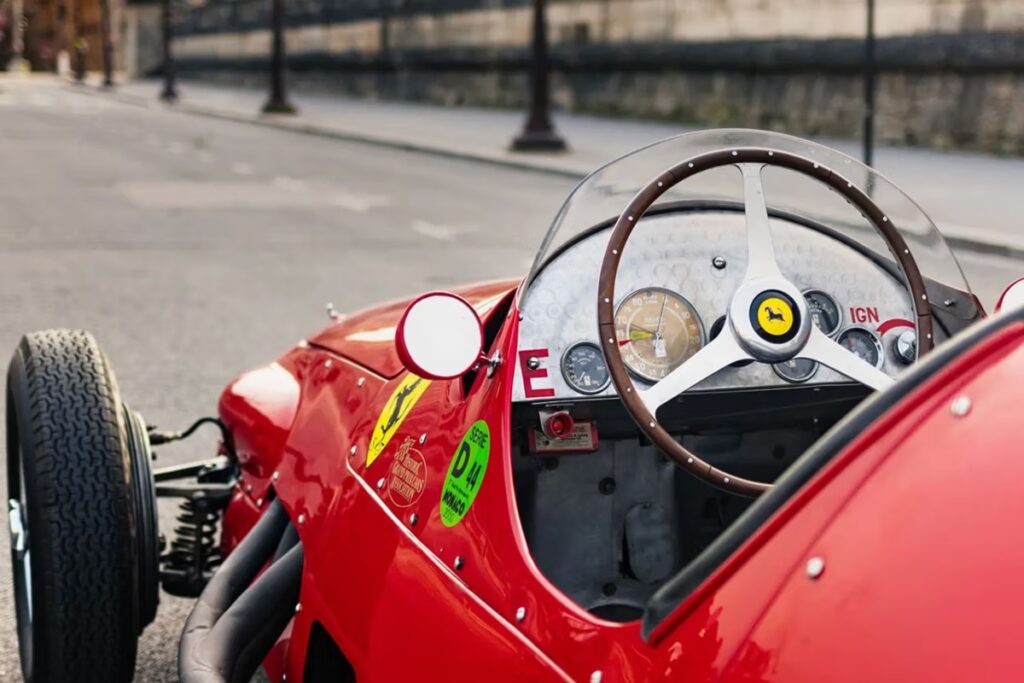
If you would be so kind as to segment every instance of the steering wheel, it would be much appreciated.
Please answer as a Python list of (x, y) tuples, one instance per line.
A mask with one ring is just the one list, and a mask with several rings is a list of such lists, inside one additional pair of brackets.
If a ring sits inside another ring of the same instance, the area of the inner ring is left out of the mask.
[[(686, 449), (659, 424), (656, 415), (659, 408), (716, 372), (744, 359), (773, 364), (801, 356), (815, 361), (878, 391), (890, 385), (894, 380), (829, 338), (814, 325), (801, 291), (782, 274), (776, 262), (761, 178), (763, 168), (773, 165), (795, 171), (829, 186), (854, 205), (878, 231), (900, 266), (915, 309), (919, 357), (933, 348), (932, 321), (924, 280), (907, 244), (882, 210), (870, 197), (837, 172), (799, 155), (763, 148), (723, 149), (693, 157), (664, 172), (642, 189), (618, 218), (607, 246), (599, 277), (597, 314), (602, 348), (612, 380), (628, 412), (653, 443), (691, 474), (725, 491), (748, 496), (758, 495), (771, 487), (770, 483), (751, 481), (717, 469)], [(720, 334), (654, 385), (642, 390), (633, 383), (622, 356), (614, 325), (615, 282), (623, 250), (636, 224), (657, 199), (680, 182), (699, 173), (728, 165), (738, 166), (743, 178), (748, 257), (747, 271), (727, 307), (727, 324)]]

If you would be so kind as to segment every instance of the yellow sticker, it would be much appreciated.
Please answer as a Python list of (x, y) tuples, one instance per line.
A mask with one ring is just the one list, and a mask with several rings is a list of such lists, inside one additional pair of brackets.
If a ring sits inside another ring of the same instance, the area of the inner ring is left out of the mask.
[(410, 373), (400, 382), (386, 403), (379, 416), (370, 440), (366, 461), (367, 468), (374, 462), (388, 444), (404, 420), (431, 382)]
[(770, 297), (760, 303), (757, 314), (758, 322), (762, 330), (770, 335), (780, 337), (786, 335), (793, 327), (793, 311), (789, 303), (778, 297)]

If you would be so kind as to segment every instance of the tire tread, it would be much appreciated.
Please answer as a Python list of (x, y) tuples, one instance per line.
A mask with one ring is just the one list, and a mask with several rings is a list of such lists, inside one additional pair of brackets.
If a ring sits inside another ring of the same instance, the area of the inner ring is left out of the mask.
[(31, 434), (21, 434), (29, 495), (29, 519), (36, 601), (34, 683), (57, 681), (131, 681), (134, 668), (137, 630), (135, 605), (134, 516), (130, 494), (130, 462), (118, 388), (106, 358), (92, 336), (85, 331), (51, 330), (25, 335), (19, 347), (27, 414), (19, 422), (31, 425)]

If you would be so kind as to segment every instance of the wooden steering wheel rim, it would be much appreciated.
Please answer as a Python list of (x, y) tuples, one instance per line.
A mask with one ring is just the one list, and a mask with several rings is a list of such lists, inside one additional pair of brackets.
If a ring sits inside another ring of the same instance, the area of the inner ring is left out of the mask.
[(660, 174), (638, 193), (617, 220), (607, 245), (599, 276), (597, 314), (601, 345), (612, 380), (626, 408), (642, 431), (683, 469), (700, 479), (728, 492), (754, 497), (770, 488), (771, 484), (743, 479), (715, 468), (685, 448), (668, 433), (648, 410), (635, 387), (621, 354), (614, 324), (615, 281), (623, 250), (633, 230), (646, 211), (666, 192), (687, 178), (715, 168), (745, 163), (756, 163), (790, 169), (827, 185), (851, 202), (876, 229), (900, 265), (914, 304), (918, 340), (919, 358), (934, 347), (931, 311), (924, 280), (907, 244), (890, 220), (868, 195), (840, 174), (810, 159), (786, 152), (764, 148), (728, 148), (692, 157)]

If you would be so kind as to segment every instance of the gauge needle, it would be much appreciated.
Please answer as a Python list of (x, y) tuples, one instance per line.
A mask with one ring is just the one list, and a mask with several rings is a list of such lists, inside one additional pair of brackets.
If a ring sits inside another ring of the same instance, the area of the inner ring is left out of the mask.
[(657, 338), (657, 334), (648, 330), (640, 328), (635, 328), (630, 330), (629, 335), (629, 341), (636, 341), (653, 338)]
[(667, 295), (664, 295), (662, 305), (660, 309), (654, 336), (654, 347), (656, 357), (663, 358), (667, 356), (667, 352), (665, 346), (665, 341), (661, 331), (661, 327), (665, 308), (667, 301)]
[(624, 346), (633, 342), (648, 339), (655, 338), (656, 334), (655, 333), (643, 328), (635, 327), (629, 330), (629, 338), (618, 342), (619, 346)]
[(632, 342), (658, 337), (658, 333), (643, 327), (630, 323), (628, 335), (628, 339), (619, 341), (619, 346), (624, 346)]
[(659, 316), (657, 320), (655, 332), (655, 336), (661, 338), (661, 328), (663, 317), (664, 312), (667, 301), (667, 294), (663, 296), (663, 300), (662, 305), (659, 312)]

